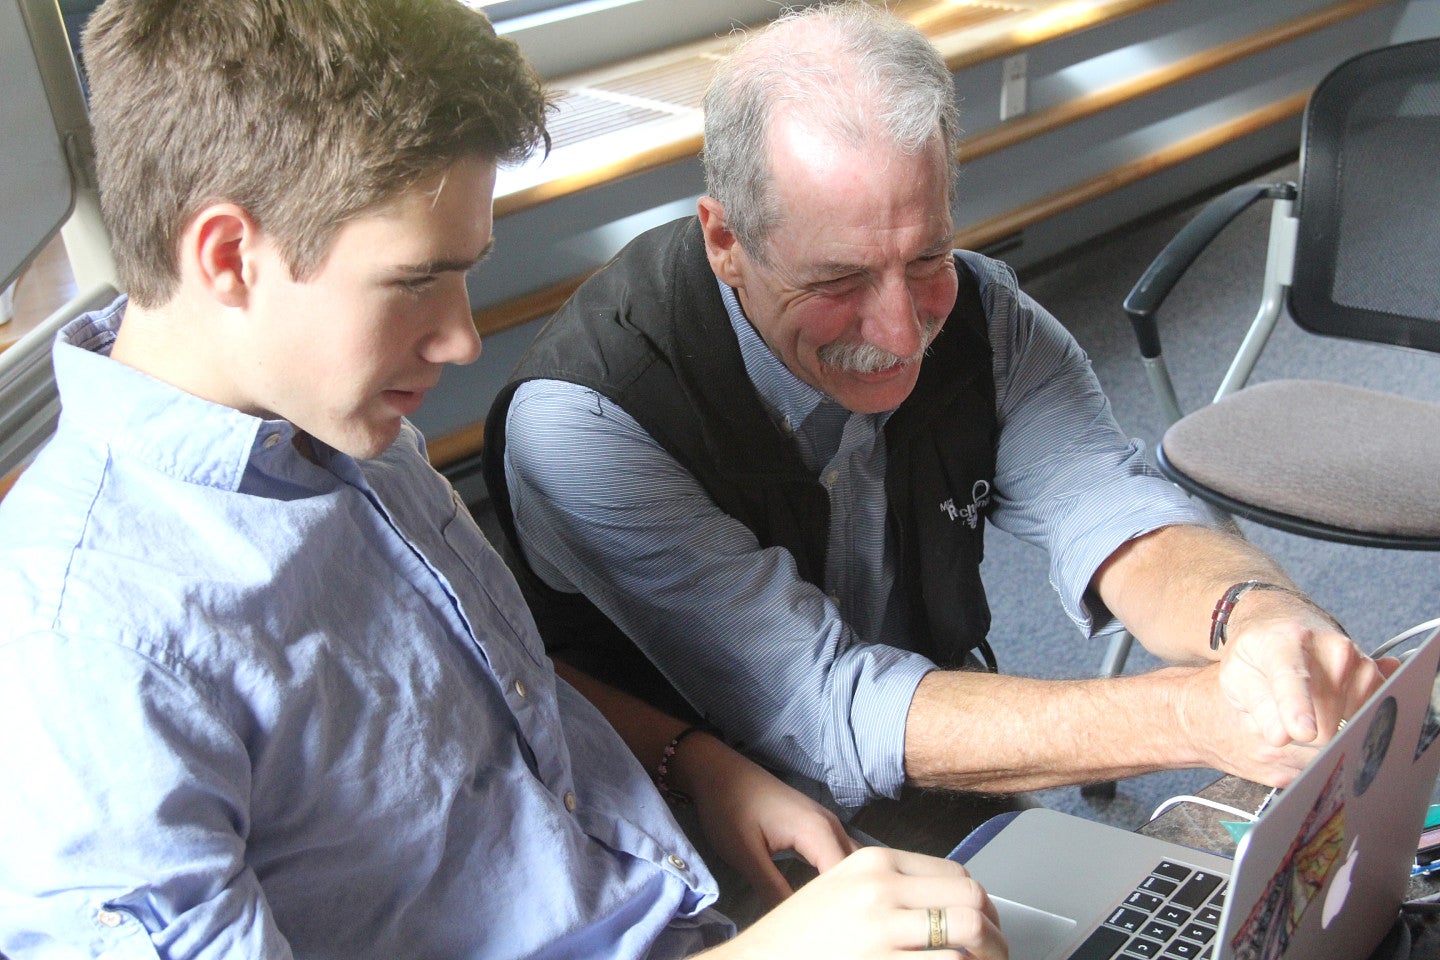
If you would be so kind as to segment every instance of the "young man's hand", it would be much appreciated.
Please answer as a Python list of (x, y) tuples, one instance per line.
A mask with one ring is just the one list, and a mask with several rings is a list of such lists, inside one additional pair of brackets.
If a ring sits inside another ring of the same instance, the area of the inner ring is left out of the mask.
[(755, 763), (707, 734), (688, 737), (684, 747), (683, 765), (702, 829), (714, 850), (745, 877), (770, 908), (791, 895), (791, 888), (773, 861), (773, 854), (792, 850), (821, 872), (828, 870), (857, 848), (833, 813), (787, 785)]
[(869, 960), (922, 950), (930, 957), (982, 960), (1008, 960), (1008, 947), (1001, 933), (996, 910), (981, 886), (958, 863), (888, 848), (864, 847), (814, 880), (735, 939), (703, 955), (711, 960), (774, 960)]

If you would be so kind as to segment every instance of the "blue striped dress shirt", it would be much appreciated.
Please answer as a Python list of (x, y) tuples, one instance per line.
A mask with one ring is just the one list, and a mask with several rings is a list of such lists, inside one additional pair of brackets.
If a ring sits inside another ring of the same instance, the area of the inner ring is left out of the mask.
[(0, 505), (0, 942), (7, 957), (328, 958), (680, 958), (730, 934), (730, 924), (711, 909), (716, 885), (638, 763), (600, 714), (552, 671), (516, 583), (447, 482), (427, 464), (418, 434), (410, 425), (381, 457), (362, 462), (322, 447), (314, 464), (297, 453), (291, 423), (260, 419), (199, 399), (108, 358), (125, 300), (67, 326), (54, 359), (64, 410), (58, 433)]

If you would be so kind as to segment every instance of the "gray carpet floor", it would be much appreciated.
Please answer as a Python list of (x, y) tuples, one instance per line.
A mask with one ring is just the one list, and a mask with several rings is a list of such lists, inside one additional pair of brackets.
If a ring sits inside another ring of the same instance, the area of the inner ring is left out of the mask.
[[(1199, 207), (1182, 210), (1120, 231), (1022, 277), (1023, 287), (1065, 323), (1088, 353), (1123, 428), (1152, 445), (1164, 426), (1120, 302), (1154, 256)], [(1257, 307), (1270, 210), (1264, 203), (1246, 212), (1198, 261), (1167, 302), (1162, 319), (1165, 354), (1186, 410), (1206, 401), (1217, 383)], [(1243, 533), (1278, 559), (1294, 578), (1342, 621), (1362, 645), (1372, 648), (1405, 628), (1440, 615), (1440, 554), (1375, 550), (1319, 542), (1243, 523)], [(1055, 678), (1094, 675), (1107, 645), (1081, 637), (1064, 617), (1047, 580), (1045, 554), (992, 528), (988, 536), (984, 573), (994, 615), (992, 641), (1006, 673)], [(1290, 376), (1326, 378), (1440, 402), (1440, 355), (1317, 337), (1303, 331), (1284, 317), (1254, 377), (1255, 381)], [(1038, 798), (1048, 806), (1130, 828), (1140, 826), (1163, 799), (1199, 789), (1219, 776), (1215, 770), (1194, 770), (1154, 774), (1120, 782), (1113, 800), (1091, 799), (1075, 788), (1044, 791)], [(1158, 663), (1136, 644), (1126, 672), (1150, 669)], [(1258, 178), (1265, 181), (1294, 179), (1295, 167), (1289, 164)]]

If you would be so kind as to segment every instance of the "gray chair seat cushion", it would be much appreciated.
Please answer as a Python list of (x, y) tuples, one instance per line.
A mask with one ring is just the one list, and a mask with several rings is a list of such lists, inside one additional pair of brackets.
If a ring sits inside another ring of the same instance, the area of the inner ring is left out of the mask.
[(1346, 529), (1382, 535), (1440, 537), (1440, 405), (1330, 382), (1284, 379), (1254, 385), (1195, 412), (1173, 425), (1161, 441), (1164, 454), (1172, 467), (1225, 496), (1275, 512)]

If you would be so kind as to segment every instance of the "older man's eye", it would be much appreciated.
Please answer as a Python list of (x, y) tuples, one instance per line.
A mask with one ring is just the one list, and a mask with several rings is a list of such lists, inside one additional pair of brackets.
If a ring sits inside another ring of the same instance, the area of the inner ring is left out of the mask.
[(858, 282), (858, 278), (854, 275), (847, 275), (841, 277), (833, 278), (819, 282), (815, 287), (820, 291), (830, 294), (842, 293), (854, 288)]
[(951, 260), (951, 255), (949, 251), (945, 251), (920, 257), (911, 263), (908, 272), (918, 276), (929, 276), (945, 269)]

